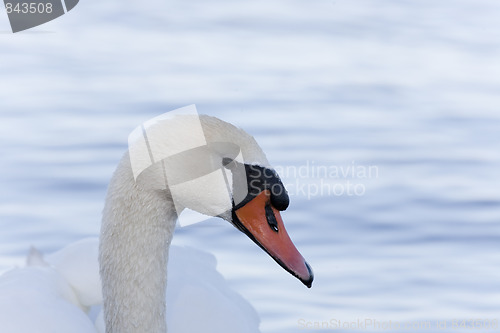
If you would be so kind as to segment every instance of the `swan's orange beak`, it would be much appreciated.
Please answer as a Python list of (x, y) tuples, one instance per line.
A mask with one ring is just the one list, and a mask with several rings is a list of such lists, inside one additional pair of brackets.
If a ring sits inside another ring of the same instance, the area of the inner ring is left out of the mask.
[(274, 259), (279, 264), (286, 270), (303, 282), (307, 287), (311, 287), (314, 276), (311, 268), (296, 248), (287, 233), (280, 214), (278, 210), (271, 205), (270, 198), (271, 194), (269, 190), (264, 190), (249, 202), (242, 207), (234, 211), (233, 220), (235, 215), (238, 221), (233, 221), (233, 223)]

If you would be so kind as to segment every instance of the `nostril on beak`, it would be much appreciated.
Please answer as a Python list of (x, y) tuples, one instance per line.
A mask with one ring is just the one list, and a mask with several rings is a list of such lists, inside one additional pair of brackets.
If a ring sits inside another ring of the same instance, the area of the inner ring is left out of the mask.
[(267, 204), (265, 207), (265, 212), (267, 221), (269, 225), (273, 231), (278, 232), (279, 231), (278, 227), (278, 223), (274, 214), (274, 212), (270, 204)]

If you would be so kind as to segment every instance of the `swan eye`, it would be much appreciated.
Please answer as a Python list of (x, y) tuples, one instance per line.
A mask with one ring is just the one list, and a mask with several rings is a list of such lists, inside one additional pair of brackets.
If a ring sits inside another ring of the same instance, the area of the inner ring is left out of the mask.
[(227, 157), (224, 157), (222, 160), (222, 162), (223, 166), (229, 169), (233, 166), (231, 165), (230, 164), (235, 160)]
[(265, 207), (265, 212), (267, 221), (269, 225), (273, 231), (277, 232), (279, 231), (278, 226), (278, 224), (275, 215), (271, 206), (272, 205), (267, 204)]

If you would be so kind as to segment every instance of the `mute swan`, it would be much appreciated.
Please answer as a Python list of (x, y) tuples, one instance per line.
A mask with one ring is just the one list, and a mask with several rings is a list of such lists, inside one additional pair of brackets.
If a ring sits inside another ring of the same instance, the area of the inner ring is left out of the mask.
[[(279, 211), (287, 208), (289, 198), (279, 178), (269, 165), (266, 157), (252, 136), (230, 124), (209, 116), (185, 116), (173, 117), (150, 125), (146, 136), (151, 139), (147, 142), (151, 161), (140, 161), (130, 148), (120, 162), (110, 182), (103, 215), (98, 256), (102, 286), (104, 324), (106, 333), (167, 332), (166, 322), (167, 312), (174, 313), (176, 309), (167, 308), (165, 299), (167, 282), (167, 262), (171, 242), (178, 215), (183, 209), (187, 208), (209, 216), (217, 216), (233, 224), (273, 258), (277, 263), (310, 288), (313, 280), (312, 270), (292, 243), (284, 227)], [(69, 286), (62, 280), (49, 287), (46, 297), (62, 297), (68, 302), (80, 307), (90, 306), (92, 302), (82, 303), (74, 285)], [(197, 126), (201, 126), (207, 144), (202, 147), (191, 141), (192, 146), (196, 148), (187, 153), (183, 148), (192, 138)], [(42, 277), (40, 281), (50, 281), (44, 275), (55, 275), (51, 267), (44, 267), (42, 260), (42, 266), (27, 268), (35, 271)], [(80, 323), (78, 329), (72, 329), (67, 332), (93, 332), (84, 319), (75, 314)], [(173, 156), (154, 161), (155, 152), (166, 150), (179, 152)], [(8, 275), (0, 280), (0, 289), (12, 280)], [(134, 166), (138, 164), (149, 165), (136, 175)], [(57, 317), (57, 314), (49, 311), (49, 315)], [(13, 271), (14, 276), (23, 270)], [(51, 276), (55, 281), (62, 278)]]

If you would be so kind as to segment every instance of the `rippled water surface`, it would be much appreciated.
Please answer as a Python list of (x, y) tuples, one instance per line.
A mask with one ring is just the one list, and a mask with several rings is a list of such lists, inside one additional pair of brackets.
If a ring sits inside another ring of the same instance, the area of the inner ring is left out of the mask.
[(48, 253), (85, 236), (97, 236), (107, 183), (126, 146), (128, 133), (143, 121), (177, 107), (197, 103), (198, 110), (236, 124), (254, 135), (281, 174), (292, 195), (290, 208), (282, 215), (292, 238), (313, 267), (316, 277), (313, 288), (308, 290), (279, 267), (243, 235), (224, 222), (215, 219), (177, 230), (175, 242), (189, 244), (216, 254), (220, 270), (232, 286), (250, 300), (260, 314), (262, 331), (272, 333), (308, 331), (303, 326), (324, 322), (370, 320), (412, 323), (421, 332), (438, 332), (437, 321), (447, 320), (447, 332), (455, 320), (500, 319), (500, 148), (500, 42), (498, 38), (500, 2), (492, 0), (466, 1), (245, 1), (159, 1), (139, 2), (110, 0), (103, 3), (81, 2), (73, 11), (55, 21), (23, 33), (9, 35), (7, 18), (0, 16), (0, 108), (0, 270), (21, 262), (31, 244)]

